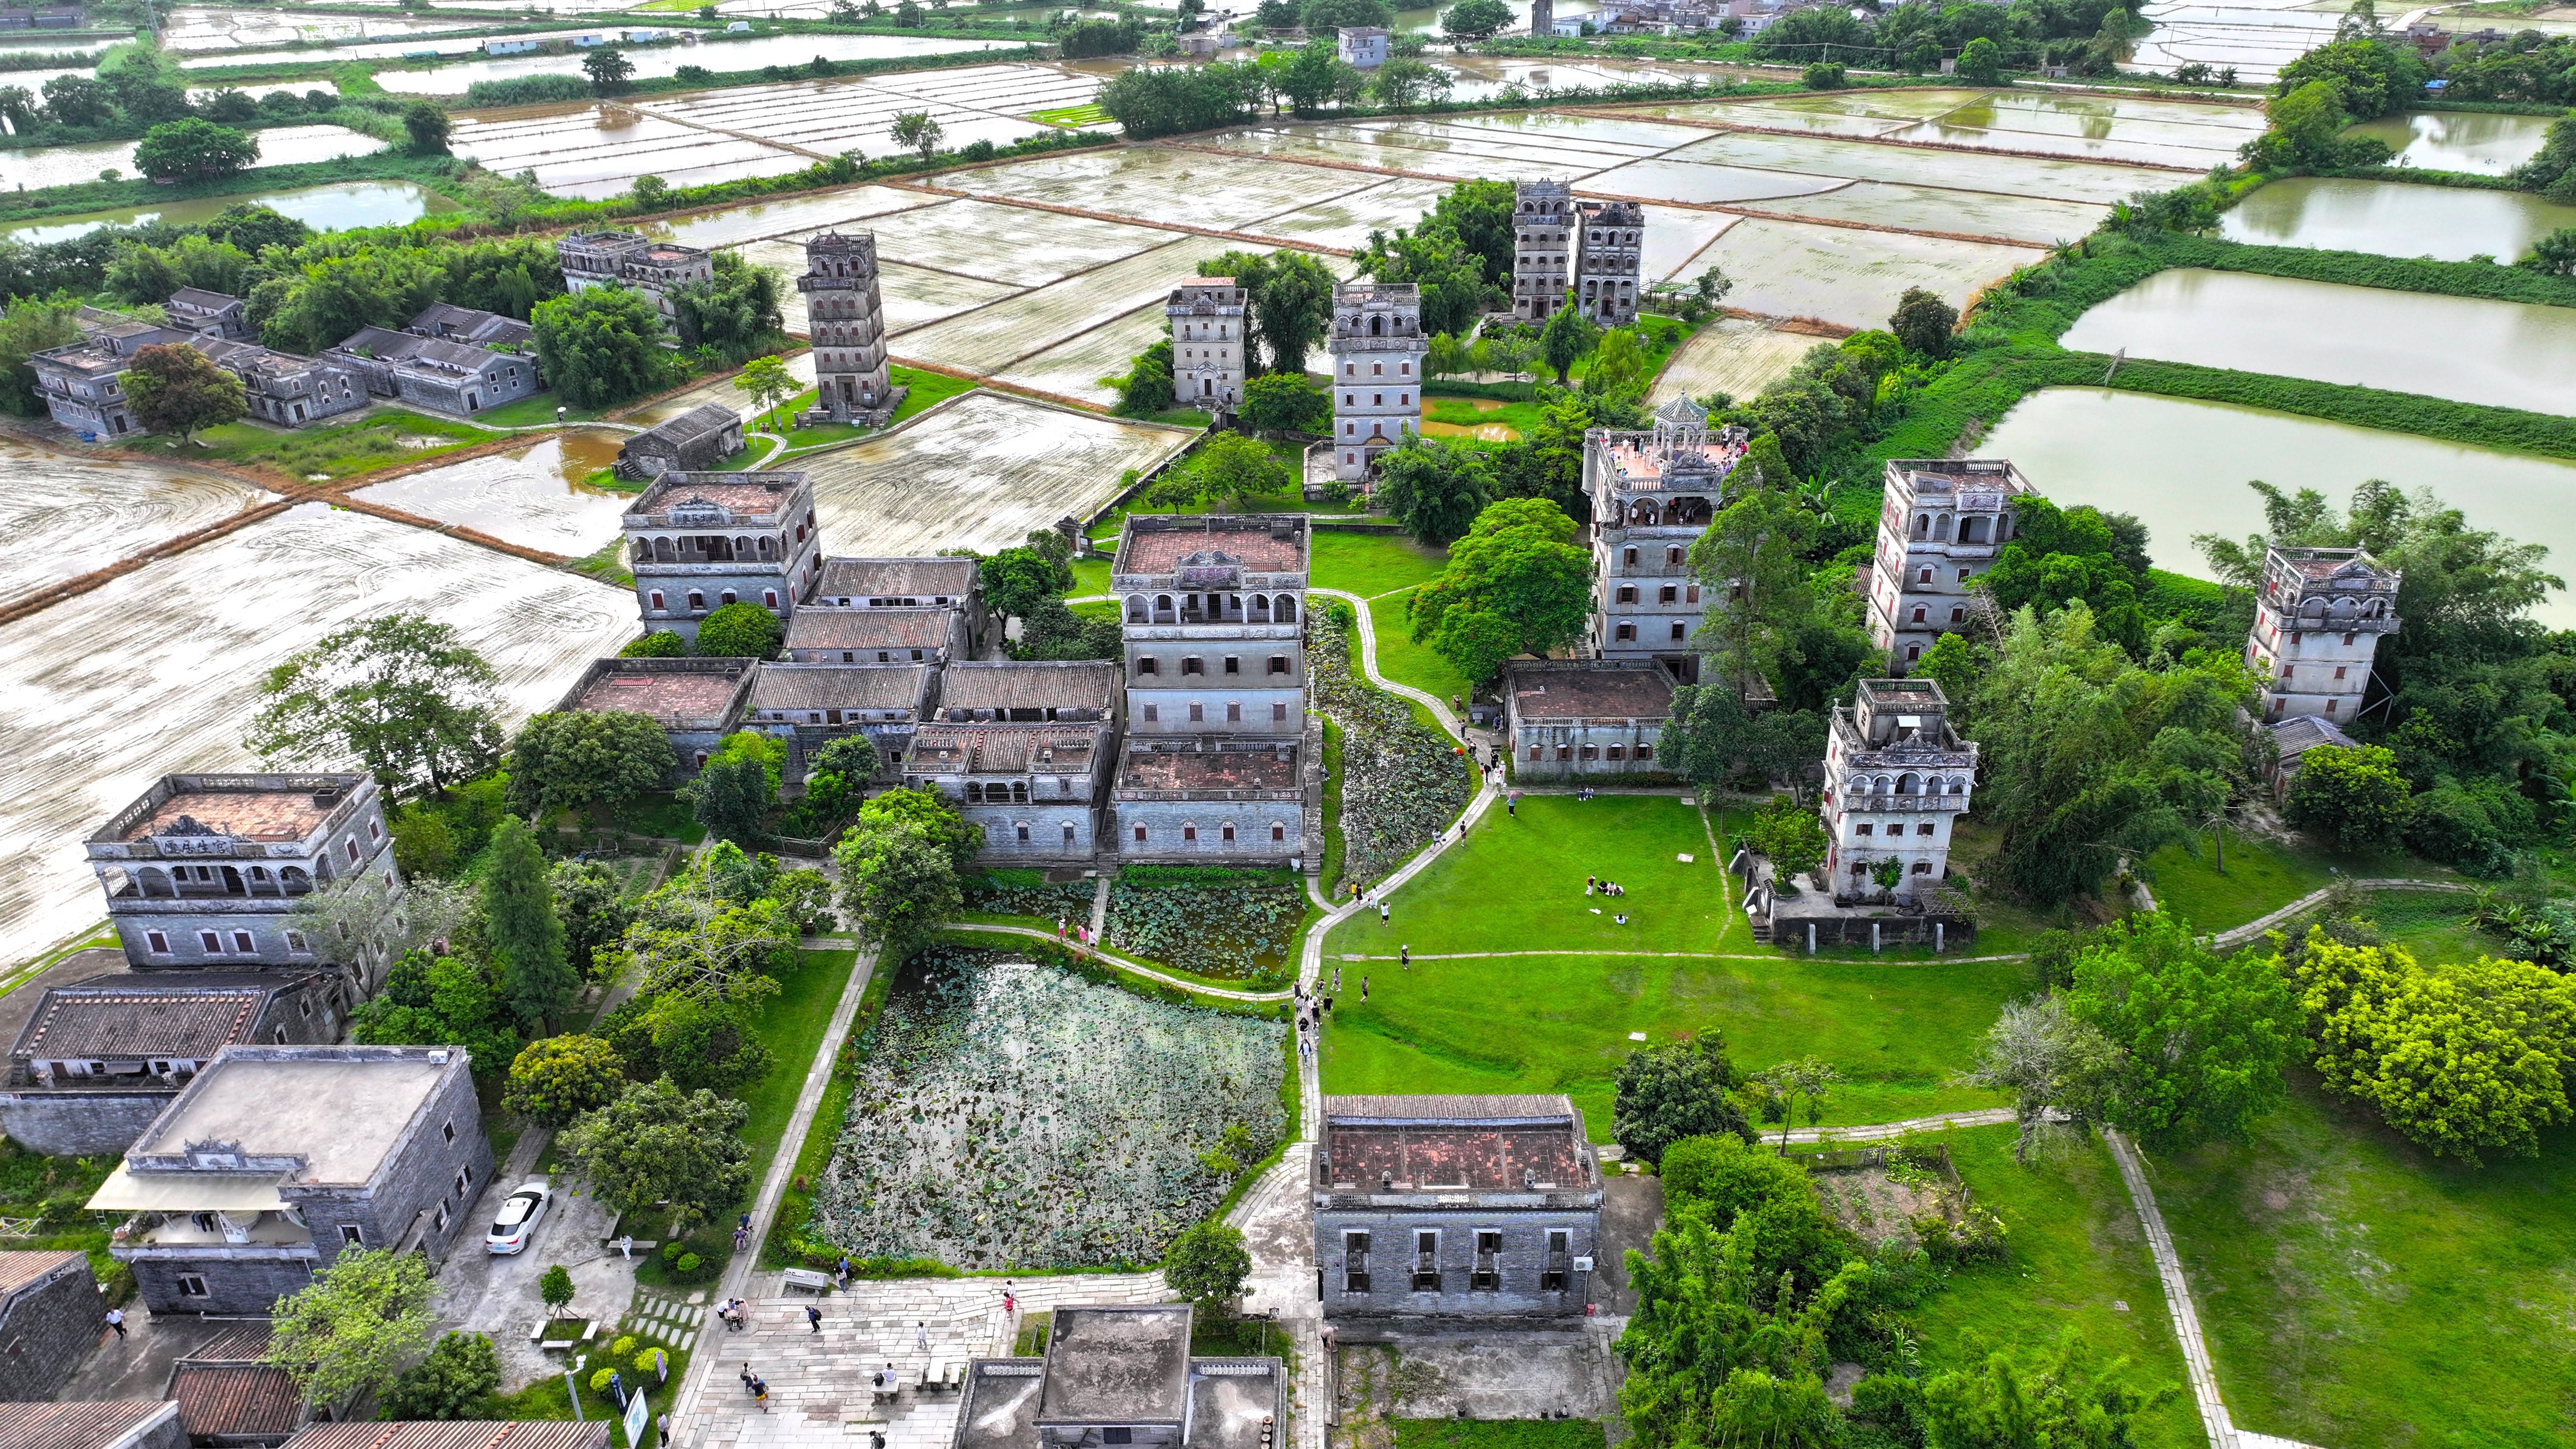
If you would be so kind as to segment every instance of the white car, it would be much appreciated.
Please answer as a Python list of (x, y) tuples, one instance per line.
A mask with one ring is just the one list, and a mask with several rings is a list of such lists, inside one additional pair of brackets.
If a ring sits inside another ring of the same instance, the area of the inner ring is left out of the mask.
[(502, 1206), (487, 1236), (487, 1250), (495, 1254), (517, 1254), (526, 1248), (551, 1202), (551, 1188), (544, 1181), (532, 1181), (524, 1184), (513, 1192)]

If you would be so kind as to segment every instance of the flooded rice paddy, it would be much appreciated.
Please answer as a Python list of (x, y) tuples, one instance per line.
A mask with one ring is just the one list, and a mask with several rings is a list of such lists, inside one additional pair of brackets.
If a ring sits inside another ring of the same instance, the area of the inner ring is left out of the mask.
[(2408, 293), (2264, 276), (2178, 269), (2165, 271), (2088, 311), (2060, 340), (2068, 349), (2135, 356), (2368, 387), (2558, 414), (2576, 413), (2576, 309)]
[(1807, 318), (1854, 329), (1882, 327), (1905, 290), (1921, 287), (1960, 307), (1984, 283), (2041, 258), (2039, 250), (1929, 237), (1748, 219), (1721, 235), (1694, 265), (1718, 264), (1737, 284), (1726, 300), (1729, 306), (1773, 317)]
[[(2040, 489), (2061, 505), (2085, 504), (2136, 515), (2149, 526), (2151, 555), (2161, 568), (2207, 578), (2209, 566), (2189, 540), (2198, 532), (2240, 537), (2263, 528), (2260, 498), (2244, 484), (2256, 478), (2287, 490), (2315, 488), (2341, 506), (2362, 481), (2380, 478), (2410, 490), (2428, 486), (2477, 526), (2550, 547), (2549, 569), (2564, 576), (2576, 570), (2576, 465), (2258, 410), (2102, 389), (2046, 389), (2020, 402), (1979, 445), (1980, 454), (2012, 457)], [(2576, 597), (2554, 591), (2533, 615), (2550, 628), (2576, 627)]]
[(619, 535), (619, 518), (634, 495), (588, 486), (585, 481), (614, 462), (624, 435), (600, 431), (581, 431), (550, 438), (526, 448), (427, 468), (357, 490), (354, 497), (446, 523), (464, 525), (507, 542), (571, 557), (585, 556)]
[(442, 195), (408, 181), (354, 181), (320, 186), (179, 200), (150, 207), (84, 213), (0, 228), (0, 237), (30, 245), (71, 239), (105, 226), (130, 226), (157, 220), (177, 226), (206, 222), (230, 205), (264, 205), (321, 231), (404, 224), (431, 214), (456, 210), (459, 204)]
[(49, 585), (81, 575), (236, 514), (275, 495), (239, 480), (116, 457), (67, 456), (0, 438), (0, 472), (10, 483), (0, 494), (0, 538), (9, 546), (0, 560), (0, 604), (16, 602)]
[[(98, 179), (103, 171), (113, 170), (128, 178), (135, 175), (135, 141), (113, 141), (0, 152), (0, 189), (34, 189)], [(373, 153), (385, 144), (359, 132), (332, 125), (300, 125), (264, 128), (252, 133), (260, 143), (259, 165), (300, 164)]]
[[(682, 66), (694, 65), (718, 72), (742, 72), (773, 66), (802, 66), (819, 56), (837, 62), (1016, 48), (1016, 42), (957, 38), (837, 34), (792, 34), (694, 44), (654, 44), (624, 50), (641, 79), (675, 75)], [(461, 95), (474, 83), (547, 75), (583, 76), (583, 54), (577, 51), (563, 55), (523, 54), (468, 61), (427, 70), (387, 71), (376, 77), (385, 89), (416, 94)], [(332, 58), (306, 52), (304, 58)], [(470, 48), (481, 50), (479, 39)]]
[(2346, 134), (2373, 137), (2397, 151), (2396, 164), (2500, 176), (2539, 152), (2552, 118), (2456, 112), (2416, 112), (2388, 116), (2355, 125)]
[(2392, 256), (2461, 261), (2483, 254), (2509, 263), (2528, 253), (2535, 241), (2557, 229), (2576, 227), (2576, 207), (2551, 203), (2534, 194), (2333, 178), (2301, 177), (2266, 184), (2221, 216), (2222, 236), (2239, 242), (2360, 251)]
[(242, 50), (264, 46), (377, 39), (448, 32), (475, 26), (479, 22), (398, 15), (354, 16), (340, 13), (284, 9), (181, 6), (164, 11), (158, 40), (163, 49), (183, 53)]
[(1817, 345), (1830, 345), (1826, 338), (1779, 330), (1752, 318), (1722, 317), (1699, 330), (1678, 349), (1654, 383), (1649, 400), (1658, 404), (1676, 397), (1700, 399), (1722, 392), (1737, 400), (1749, 399), (1792, 370), (1800, 358)]

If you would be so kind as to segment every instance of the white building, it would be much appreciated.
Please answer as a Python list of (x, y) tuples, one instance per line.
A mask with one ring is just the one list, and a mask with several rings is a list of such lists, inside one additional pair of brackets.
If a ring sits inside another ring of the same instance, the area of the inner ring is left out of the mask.
[(1246, 375), (1245, 348), (1249, 292), (1230, 278), (1201, 278), (1172, 290), (1167, 305), (1173, 346), (1172, 373), (1177, 404), (1222, 414), (1239, 408)]
[(1852, 706), (1836, 705), (1830, 719), (1821, 812), (1829, 843), (1825, 870), (1838, 902), (1877, 894), (1876, 872), (1890, 859), (1900, 862), (1902, 873), (1891, 894), (1900, 901), (1913, 901), (1924, 888), (1942, 882), (1955, 823), (1968, 810), (1979, 746), (1960, 737), (1947, 721), (1947, 701), (1936, 681), (1928, 679), (1861, 680)]
[(1583, 482), (1593, 510), (1592, 549), (1597, 583), (1588, 640), (1595, 658), (1659, 662), (1684, 682), (1699, 677), (1695, 639), (1708, 607), (1690, 562), (1689, 550), (1725, 502), (1725, 484), (1744, 454), (1748, 436), (1741, 427), (1708, 430), (1705, 411), (1680, 397), (1655, 410), (1653, 428), (1641, 431), (1587, 430)]
[(2396, 602), (2402, 574), (2383, 567), (2359, 548), (2269, 548), (2255, 618), (2245, 651), (2246, 666), (2266, 679), (2258, 708), (2265, 721), (2297, 716), (2320, 716), (2338, 723), (2352, 721), (2362, 704), (2379, 639), (2399, 629)]
[(1382, 67), (1390, 57), (1390, 33), (1387, 29), (1374, 27), (1343, 27), (1337, 33), (1337, 56), (1343, 61), (1362, 71)]
[(2010, 461), (1999, 459), (1896, 460), (1886, 463), (1883, 505), (1869, 593), (1869, 626), (1873, 644), (1889, 653), (1891, 671), (1902, 675), (1944, 633), (1964, 628), (1973, 613), (1972, 589), (2013, 535), (2017, 501), (2037, 491)]
[(1352, 483), (1365, 478), (1376, 454), (1420, 433), (1422, 361), (1427, 351), (1418, 286), (1408, 283), (1348, 283), (1335, 286), (1333, 325), (1328, 347), (1333, 359), (1335, 477)]
[(1544, 323), (1564, 302), (1571, 281), (1577, 211), (1568, 183), (1543, 179), (1517, 185), (1514, 219), (1515, 261), (1512, 288), (1513, 316), (1519, 321)]

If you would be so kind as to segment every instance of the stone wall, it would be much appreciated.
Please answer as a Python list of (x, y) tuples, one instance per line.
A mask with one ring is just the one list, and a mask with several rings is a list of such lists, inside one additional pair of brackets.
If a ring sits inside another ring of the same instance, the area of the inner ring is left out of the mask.
[(106, 1303), (86, 1262), (75, 1258), (9, 1298), (0, 1308), (0, 1379), (0, 1401), (21, 1402), (50, 1400), (100, 1339)]
[[(424, 1211), (432, 1215), (419, 1246), (435, 1261), (443, 1259), (461, 1233), (480, 1224), (472, 1220), (474, 1204), (496, 1170), (470, 1074), (460, 1068), (444, 1079), (406, 1138), (395, 1146), (384, 1181), (375, 1191), (286, 1188), (284, 1195), (302, 1210), (324, 1264), (333, 1261), (346, 1242), (343, 1225), (357, 1227), (363, 1247), (396, 1247)], [(471, 1179), (460, 1189), (456, 1175), (465, 1170)]]
[[(1307, 856), (1304, 803), (1298, 798), (1249, 800), (1120, 800), (1114, 804), (1116, 849), (1122, 858), (1135, 861), (1196, 861), (1230, 865), (1281, 864)], [(1236, 840), (1226, 842), (1223, 828), (1230, 821), (1236, 828)], [(1147, 840), (1137, 842), (1134, 829), (1141, 824), (1147, 829)], [(1272, 826), (1281, 827), (1284, 839), (1272, 839)], [(1185, 828), (1195, 826), (1196, 840), (1186, 839)]]
[(126, 1092), (18, 1090), (0, 1092), (0, 1132), (29, 1151), (50, 1156), (74, 1156), (123, 1152), (130, 1148), (178, 1092), (177, 1086), (164, 1089)]
[[(1480, 1318), (1580, 1318), (1586, 1311), (1590, 1274), (1571, 1270), (1572, 1259), (1595, 1254), (1600, 1239), (1598, 1210), (1480, 1209), (1463, 1205), (1455, 1210), (1318, 1210), (1315, 1215), (1316, 1260), (1324, 1275), (1324, 1312), (1333, 1319), (1419, 1317)], [(1476, 1235), (1479, 1231), (1501, 1233), (1498, 1288), (1473, 1289)], [(1416, 1233), (1438, 1232), (1439, 1291), (1413, 1291)], [(1348, 1288), (1346, 1233), (1369, 1232), (1369, 1292), (1356, 1294)], [(1553, 1293), (1540, 1290), (1551, 1230), (1568, 1233), (1566, 1287)]]
[[(145, 1248), (125, 1260), (135, 1276), (139, 1296), (153, 1314), (266, 1315), (272, 1312), (276, 1299), (309, 1286), (320, 1263), (311, 1248), (245, 1247), (196, 1247), (157, 1253)], [(207, 1290), (203, 1295), (181, 1293), (182, 1277), (201, 1279)]]

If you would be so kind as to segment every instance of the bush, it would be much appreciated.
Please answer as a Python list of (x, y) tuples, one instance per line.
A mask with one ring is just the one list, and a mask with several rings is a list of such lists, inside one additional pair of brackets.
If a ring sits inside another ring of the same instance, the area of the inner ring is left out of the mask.
[(592, 88), (585, 76), (551, 74), (472, 82), (466, 89), (467, 107), (526, 105), (547, 102), (592, 98)]
[(619, 657), (645, 658), (684, 657), (690, 652), (688, 641), (675, 631), (665, 629), (652, 632), (628, 643), (619, 650)]
[(703, 1269), (705, 1260), (697, 1253), (683, 1253), (674, 1265), (677, 1275), (684, 1279), (693, 1279), (699, 1275)]
[(1812, 1198), (1815, 1192), (1805, 1169), (1789, 1159), (1730, 1134), (1686, 1137), (1666, 1147), (1658, 1170), (1669, 1203), (1691, 1203), (1706, 1206), (1712, 1229), (1726, 1230), (1739, 1213), (1781, 1196)]
[(1847, 85), (1847, 72), (1843, 65), (1816, 61), (1805, 67), (1802, 78), (1803, 85), (1810, 90), (1842, 89)]
[(1957, 1224), (1935, 1213), (1914, 1218), (1910, 1225), (1926, 1255), (1939, 1267), (1952, 1268), (1975, 1262), (1998, 1260), (2008, 1253), (2005, 1225), (1990, 1211), (1973, 1203), (1964, 1205)]
[(765, 660), (775, 656), (784, 630), (777, 617), (757, 604), (741, 602), (720, 606), (701, 622), (695, 652), (704, 657), (735, 657)]

